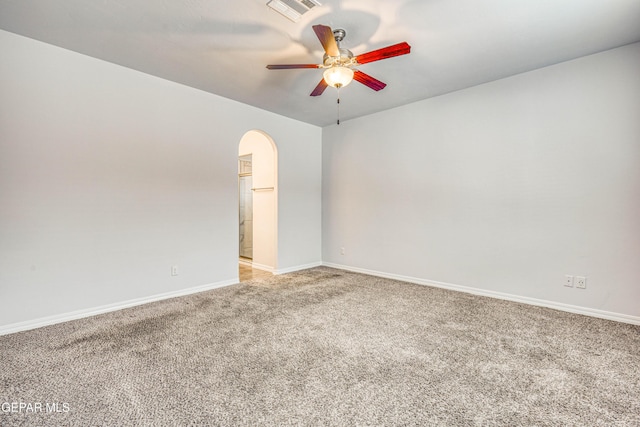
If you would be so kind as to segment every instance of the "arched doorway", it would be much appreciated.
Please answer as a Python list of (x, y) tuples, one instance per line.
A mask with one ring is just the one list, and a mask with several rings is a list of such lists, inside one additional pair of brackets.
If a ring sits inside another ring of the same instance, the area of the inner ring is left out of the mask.
[(250, 130), (240, 140), (238, 153), (239, 205), (239, 257), (241, 264), (249, 265), (253, 268), (273, 272), (277, 266), (277, 148), (271, 137), (262, 131)]

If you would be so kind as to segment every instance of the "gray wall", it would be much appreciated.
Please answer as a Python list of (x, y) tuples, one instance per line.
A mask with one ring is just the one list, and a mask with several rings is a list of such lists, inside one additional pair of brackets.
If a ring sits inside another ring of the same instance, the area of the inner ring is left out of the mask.
[[(638, 318), (640, 293), (640, 123), (640, 43), (624, 47), (321, 129), (190, 88), (6, 32), (0, 31), (0, 222), (0, 327), (194, 288), (237, 281), (238, 224), (237, 157), (239, 140), (251, 128), (267, 132), (278, 146), (278, 272), (324, 262), (364, 270), (617, 313)], [(565, 274), (589, 276), (586, 291), (562, 287)], [(172, 264), (180, 266), (180, 276), (170, 277)]]
[[(279, 150), (279, 227), (277, 268), (283, 270), (321, 262), (321, 129), (216, 96), (0, 30), (0, 267), (0, 327), (203, 286), (237, 281), (238, 231), (237, 157), (239, 141), (248, 130), (257, 129), (271, 135)], [(179, 266), (179, 276), (171, 277), (171, 265)]]
[[(323, 129), (323, 262), (353, 268), (491, 292), (633, 316), (640, 316), (640, 104), (640, 43), (623, 47), (383, 112)], [(587, 290), (563, 287), (565, 274), (588, 276)]]

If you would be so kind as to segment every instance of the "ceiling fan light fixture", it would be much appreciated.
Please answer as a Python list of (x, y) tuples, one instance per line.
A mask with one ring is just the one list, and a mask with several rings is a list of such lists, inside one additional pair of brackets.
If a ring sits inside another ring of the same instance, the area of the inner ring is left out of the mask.
[(328, 85), (336, 88), (340, 88), (346, 86), (353, 80), (354, 72), (351, 68), (342, 66), (333, 66), (324, 70), (323, 76), (325, 81)]

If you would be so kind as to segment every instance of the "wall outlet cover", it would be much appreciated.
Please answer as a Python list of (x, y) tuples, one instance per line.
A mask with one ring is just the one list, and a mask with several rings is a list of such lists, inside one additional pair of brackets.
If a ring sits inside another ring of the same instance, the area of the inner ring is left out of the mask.
[(571, 275), (565, 275), (565, 279), (564, 286), (569, 287), (573, 287), (574, 285), (574, 277)]

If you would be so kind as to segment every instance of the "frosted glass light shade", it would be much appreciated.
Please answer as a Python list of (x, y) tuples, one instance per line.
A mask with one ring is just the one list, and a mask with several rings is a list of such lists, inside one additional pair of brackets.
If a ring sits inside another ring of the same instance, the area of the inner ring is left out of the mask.
[(350, 68), (341, 66), (334, 66), (325, 70), (323, 74), (324, 79), (327, 84), (334, 87), (338, 88), (343, 87), (349, 84), (352, 80), (354, 75), (354, 71)]

